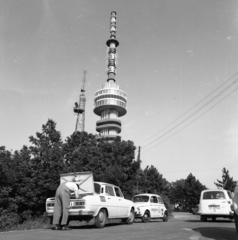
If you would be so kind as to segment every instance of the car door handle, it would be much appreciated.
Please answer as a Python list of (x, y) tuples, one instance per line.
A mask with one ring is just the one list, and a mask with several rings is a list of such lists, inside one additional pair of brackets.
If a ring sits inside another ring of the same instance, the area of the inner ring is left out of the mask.
[(117, 199), (120, 201), (121, 201), (121, 199)]
[(110, 199), (112, 198), (107, 198)]

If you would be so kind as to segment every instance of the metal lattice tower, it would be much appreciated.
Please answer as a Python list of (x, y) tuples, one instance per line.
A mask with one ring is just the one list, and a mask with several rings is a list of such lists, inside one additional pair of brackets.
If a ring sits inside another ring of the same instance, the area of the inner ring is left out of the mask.
[(86, 74), (88, 72), (84, 71), (83, 74), (84, 74), (82, 82), (83, 83), (82, 86), (81, 91), (79, 97), (79, 103), (75, 102), (74, 112), (77, 114), (77, 118), (76, 123), (75, 132), (79, 131), (81, 132), (85, 130), (85, 105), (86, 99), (85, 92)]
[(94, 106), (95, 104), (94, 113), (102, 118), (96, 122), (96, 131), (99, 132), (99, 136), (112, 140), (121, 132), (121, 122), (118, 118), (125, 115), (127, 111), (127, 96), (125, 92), (119, 89), (119, 85), (116, 84), (115, 76), (116, 76), (117, 55), (116, 50), (119, 44), (118, 40), (116, 38), (116, 31), (117, 15), (115, 11), (112, 11), (110, 19), (110, 39), (105, 43), (108, 47), (107, 52), (107, 67), (106, 71), (108, 76), (107, 81), (102, 87), (102, 89), (98, 90), (94, 95)]

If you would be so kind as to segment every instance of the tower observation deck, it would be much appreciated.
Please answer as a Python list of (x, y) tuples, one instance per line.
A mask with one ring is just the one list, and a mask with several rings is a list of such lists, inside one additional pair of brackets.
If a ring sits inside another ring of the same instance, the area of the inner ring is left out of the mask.
[(100, 137), (104, 137), (112, 141), (121, 131), (121, 122), (118, 118), (125, 115), (127, 112), (127, 96), (125, 92), (119, 89), (119, 85), (116, 84), (115, 76), (116, 76), (117, 55), (116, 50), (119, 44), (118, 40), (116, 38), (116, 30), (117, 16), (115, 11), (111, 12), (110, 25), (110, 39), (105, 43), (108, 47), (107, 52), (107, 67), (106, 71), (108, 76), (107, 81), (102, 87), (102, 89), (98, 90), (94, 95), (94, 113), (102, 118), (96, 122), (96, 131), (99, 132)]

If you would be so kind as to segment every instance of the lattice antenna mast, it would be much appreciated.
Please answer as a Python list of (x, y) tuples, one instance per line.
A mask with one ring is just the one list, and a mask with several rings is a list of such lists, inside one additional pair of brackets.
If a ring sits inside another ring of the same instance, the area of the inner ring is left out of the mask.
[(84, 71), (83, 74), (82, 86), (81, 91), (79, 97), (79, 103), (75, 102), (74, 112), (77, 114), (77, 118), (76, 123), (75, 132), (79, 131), (81, 132), (85, 130), (85, 105), (86, 99), (85, 92), (86, 74), (88, 72)]

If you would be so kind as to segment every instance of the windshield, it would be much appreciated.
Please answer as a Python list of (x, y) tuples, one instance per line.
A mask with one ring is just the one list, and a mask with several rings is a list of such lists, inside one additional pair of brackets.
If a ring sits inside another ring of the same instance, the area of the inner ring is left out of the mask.
[(211, 199), (215, 200), (218, 199), (216, 200), (221, 199), (225, 199), (225, 196), (224, 192), (220, 191), (213, 191), (209, 192), (205, 192), (203, 195), (203, 199), (205, 200), (208, 199), (206, 200)]
[(149, 200), (149, 196), (143, 195), (139, 195), (141, 196), (136, 196), (133, 198), (133, 202), (148, 202)]

